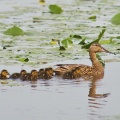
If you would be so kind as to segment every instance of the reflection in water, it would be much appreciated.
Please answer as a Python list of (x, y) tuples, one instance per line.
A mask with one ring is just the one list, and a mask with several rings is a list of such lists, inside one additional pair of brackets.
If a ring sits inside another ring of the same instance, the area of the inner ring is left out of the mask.
[(37, 81), (30, 81), (31, 85), (32, 88), (36, 88), (37, 86)]
[(104, 99), (101, 98), (105, 98), (109, 96), (111, 94), (109, 93), (97, 94), (96, 91), (97, 86), (99, 86), (98, 82), (102, 77), (103, 79), (103, 75), (99, 78), (94, 78), (91, 80), (89, 92), (88, 97), (88, 102), (89, 106), (88, 106), (90, 111), (89, 114), (93, 120), (93, 116), (98, 116), (97, 112), (98, 114), (99, 112), (98, 113), (97, 111), (105, 106), (107, 101)]

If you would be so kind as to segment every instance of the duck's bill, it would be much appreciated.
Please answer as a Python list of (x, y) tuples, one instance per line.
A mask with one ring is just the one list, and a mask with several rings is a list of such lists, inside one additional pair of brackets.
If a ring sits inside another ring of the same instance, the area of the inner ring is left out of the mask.
[(114, 53), (109, 51), (102, 47), (103, 51), (104, 52), (112, 54), (116, 54)]

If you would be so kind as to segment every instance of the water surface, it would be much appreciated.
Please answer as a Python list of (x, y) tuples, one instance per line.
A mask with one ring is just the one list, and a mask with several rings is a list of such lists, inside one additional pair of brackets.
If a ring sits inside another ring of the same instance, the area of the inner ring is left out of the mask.
[(63, 80), (59, 78), (55, 77), (54, 76), (51, 80), (43, 81), (45, 80), (40, 80), (33, 84), (33, 83), (28, 82), (16, 81), (12, 81), (8, 80), (8, 84), (1, 84), (0, 87), (0, 100), (1, 104), (0, 106), (1, 118), (5, 120), (10, 120), (14, 119), (23, 120), (29, 119), (30, 120), (37, 120), (41, 119), (50, 120), (56, 119), (61, 120), (71, 119), (70, 120), (76, 119), (77, 120), (81, 119), (90, 120), (108, 120), (108, 119), (112, 120), (112, 119), (116, 120), (120, 119), (120, 106), (119, 104), (120, 96), (118, 93), (120, 88), (119, 87), (119, 73), (120, 63), (113, 62), (115, 63), (107, 63), (106, 65), (104, 78), (102, 80), (94, 81), (80, 79), (74, 80)]
[[(64, 1), (60, 0), (46, 0), (46, 4), (42, 5), (36, 0), (26, 0), (22, 1), (10, 0), (1, 0), (0, 3), (0, 72), (2, 69), (6, 69), (11, 73), (18, 72), (22, 69), (26, 69), (29, 73), (31, 69), (38, 69), (48, 67), (54, 67), (55, 64), (60, 63), (79, 63), (84, 64), (91, 65), (88, 54), (79, 44), (80, 40), (73, 40), (74, 45), (70, 48), (65, 51), (59, 51), (59, 47), (57, 44), (51, 45), (50, 43), (53, 38), (56, 39), (62, 40), (66, 38), (70, 35), (78, 34), (83, 37), (87, 37), (88, 42), (93, 40), (97, 38), (98, 34), (102, 31), (103, 28), (106, 28), (106, 32), (102, 40), (107, 40), (111, 37), (114, 37), (114, 44), (108, 44), (102, 45), (107, 49), (117, 53), (117, 55), (100, 54), (101, 57), (106, 61), (104, 78), (96, 81), (92, 80), (85, 80), (81, 79), (73, 80), (63, 80), (60, 78), (54, 77), (50, 80), (45, 81), (43, 80), (39, 80), (35, 83), (27, 82), (23, 82), (19, 80), (10, 80), (4, 81), (0, 80), (0, 115), (1, 119), (6, 120), (74, 120), (72, 119), (81, 120), (120, 120), (120, 93), (119, 95), (120, 87), (119, 74), (120, 68), (119, 39), (116, 38), (116, 36), (120, 36), (119, 30), (119, 26), (112, 25), (110, 22), (111, 17), (120, 11), (120, 4), (119, 0), (95, 0), (97, 1), (89, 0), (68, 0)], [(14, 25), (18, 26), (26, 32), (24, 36), (13, 37), (8, 35), (4, 35), (3, 32)], [(51, 4), (57, 4), (61, 6), (64, 11), (61, 15), (57, 15), (49, 13), (48, 6)], [(95, 14), (98, 18), (94, 21), (87, 18)], [(29, 58), (29, 62), (21, 62), (19, 58)], [(33, 22), (36, 17), (40, 20), (37, 22)]]

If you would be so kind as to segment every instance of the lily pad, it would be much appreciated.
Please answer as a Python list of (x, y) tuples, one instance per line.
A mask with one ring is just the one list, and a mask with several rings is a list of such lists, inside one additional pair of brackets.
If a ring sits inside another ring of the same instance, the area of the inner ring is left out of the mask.
[(10, 35), (15, 36), (24, 35), (24, 33), (22, 29), (18, 27), (14, 26), (11, 28), (10, 28), (3, 33), (6, 35)]
[(115, 15), (114, 15), (111, 20), (111, 23), (116, 25), (120, 25), (120, 13), (119, 13)]
[(95, 16), (90, 16), (88, 19), (96, 20), (97, 17)]
[(70, 39), (72, 38), (67, 38), (63, 40), (61, 41), (63, 42), (61, 42), (65, 48), (68, 48), (72, 46), (73, 44), (72, 40)]
[(29, 58), (20, 58), (19, 61), (24, 62), (28, 62), (29, 60)]
[(50, 12), (53, 14), (61, 14), (63, 12), (62, 8), (57, 5), (53, 4), (51, 5), (49, 5)]

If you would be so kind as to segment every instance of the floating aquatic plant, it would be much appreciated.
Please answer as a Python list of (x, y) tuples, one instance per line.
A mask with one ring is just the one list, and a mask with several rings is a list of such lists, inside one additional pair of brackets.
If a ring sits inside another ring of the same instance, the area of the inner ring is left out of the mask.
[(10, 35), (15, 36), (24, 35), (24, 32), (21, 28), (14, 26), (8, 29), (3, 33), (6, 35)]
[(111, 23), (116, 25), (120, 25), (120, 13), (119, 13), (115, 15), (114, 15), (111, 20)]
[(66, 48), (68, 48), (72, 46), (73, 44), (73, 42), (70, 37), (67, 38), (61, 41), (62, 45)]
[(51, 5), (49, 5), (50, 12), (53, 14), (61, 14), (63, 12), (62, 8), (57, 5), (53, 4)]
[(99, 34), (97, 39), (89, 43), (86, 43), (86, 44), (82, 46), (82, 48), (86, 49), (90, 49), (88, 48), (92, 45), (91, 44), (95, 43), (99, 43), (100, 40), (103, 36), (106, 30), (107, 29), (103, 29), (101, 33), (100, 31), (100, 34)]
[(95, 16), (91, 16), (87, 19), (96, 20), (97, 17), (94, 15)]

